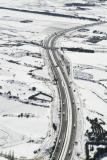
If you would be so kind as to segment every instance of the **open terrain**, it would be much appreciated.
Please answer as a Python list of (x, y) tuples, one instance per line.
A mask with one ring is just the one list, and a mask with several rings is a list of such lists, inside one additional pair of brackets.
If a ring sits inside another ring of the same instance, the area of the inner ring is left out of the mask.
[[(30, 0), (7, 0), (1, 0), (0, 3), (0, 160), (12, 159), (14, 157), (19, 160), (31, 159), (49, 159), (52, 153), (56, 143), (56, 139), (61, 122), (61, 110), (60, 106), (61, 100), (56, 83), (46, 51), (46, 47), (44, 43), (52, 34), (56, 35), (62, 31), (71, 28), (75, 29), (64, 33), (56, 40), (55, 45), (56, 48), (50, 48), (50, 50), (56, 49), (62, 58), (62, 66), (68, 69), (63, 68), (63, 72), (68, 71), (70, 86), (73, 90), (73, 94), (75, 98), (75, 102), (77, 113), (77, 130), (76, 139), (74, 143), (74, 148), (73, 157), (77, 160), (84, 159), (93, 160), (100, 155), (100, 159), (106, 158), (107, 142), (107, 126), (106, 122), (107, 118), (107, 61), (107, 22), (107, 2), (98, 0), (88, 1), (90, 0), (76, 0), (75, 3), (71, 0), (67, 1), (63, 0)], [(79, 29), (74, 27), (81, 26)], [(87, 26), (93, 24), (96, 23), (96, 25)], [(64, 118), (65, 111), (62, 114)], [(61, 138), (59, 142), (61, 144)]]
[[(106, 109), (107, 111), (107, 68), (106, 64), (107, 56), (106, 36), (107, 34), (106, 30), (107, 24), (105, 23), (106, 24), (101, 24), (96, 26), (88, 27), (80, 29), (74, 32), (70, 32), (60, 39), (58, 43), (61, 47), (63, 52), (61, 53), (65, 55), (65, 57), (70, 61), (72, 68), (72, 73), (71, 71), (72, 76), (71, 78), (73, 82), (72, 86), (73, 85), (76, 102), (78, 109), (78, 124), (79, 132), (79, 139), (77, 135), (76, 147), (75, 145), (76, 156), (77, 155), (76, 159), (84, 158), (86, 155), (84, 148), (87, 143), (89, 143), (89, 145), (93, 147), (89, 151), (90, 157), (95, 158), (97, 151), (98, 153), (98, 148), (105, 147), (106, 147), (106, 139), (107, 123), (106, 125), (107, 114)], [(100, 145), (102, 144), (100, 143), (105, 142), (105, 144)]]

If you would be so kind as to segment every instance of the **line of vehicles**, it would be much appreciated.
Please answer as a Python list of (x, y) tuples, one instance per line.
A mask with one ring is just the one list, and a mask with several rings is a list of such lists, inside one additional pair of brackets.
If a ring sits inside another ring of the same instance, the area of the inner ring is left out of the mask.
[[(55, 74), (54, 76), (54, 80), (56, 83), (57, 85), (58, 78), (58, 76), (57, 78)], [(54, 67), (58, 68), (59, 67), (57, 63), (56, 65), (56, 61), (55, 64), (53, 60), (53, 63)], [(72, 151), (71, 148), (68, 152), (68, 155), (71, 155)], [(69, 88), (71, 88), (71, 84), (74, 82), (70, 81), (69, 84)], [(75, 100), (73, 98), (72, 104), (74, 105), (75, 104)], [(64, 110), (62, 114), (64, 117), (66, 114)], [(62, 140), (63, 139), (59, 139), (58, 144), (60, 144)], [(75, 129), (76, 128), (76, 124), (73, 124), (73, 128)], [(65, 102), (63, 102), (62, 104), (64, 107), (65, 103)], [(79, 142), (74, 142), (74, 145), (78, 143)], [(55, 160), (55, 157), (53, 157), (53, 160)], [(75, 93), (75, 90), (74, 91)]]
[[(64, 87), (66, 88), (67, 86), (67, 91), (69, 94), (71, 100), (72, 112), (72, 117), (74, 118), (69, 118), (69, 123), (67, 126), (69, 126), (70, 123), (70, 128), (71, 127), (71, 123), (70, 122), (72, 121), (72, 133), (67, 127), (66, 136), (67, 134), (69, 138), (67, 139), (66, 137), (65, 140), (62, 136), (60, 137), (59, 135), (58, 143), (55, 145), (57, 145), (56, 149), (57, 148), (54, 153), (56, 153), (57, 154), (53, 154), (53, 156), (51, 160), (67, 160), (65, 159), (71, 160), (71, 156), (73, 152), (74, 145), (78, 144), (79, 143), (75, 141), (76, 127), (77, 129), (76, 118), (76, 109), (74, 108), (75, 106), (75, 101), (73, 96), (73, 92), (75, 92), (75, 90), (72, 91), (72, 86), (71, 88), (72, 81), (70, 81), (67, 79), (67, 75), (63, 72), (65, 71), (62, 66), (59, 59), (58, 60), (56, 49), (54, 49), (55, 43), (55, 42), (58, 38), (62, 36), (68, 32), (75, 31), (79, 29), (84, 29), (84, 28), (93, 26), (98, 25), (102, 23), (107, 23), (107, 22), (101, 22), (101, 21), (99, 22), (90, 24), (82, 25), (84, 26), (79, 26), (68, 29), (66, 29), (57, 33), (55, 33), (48, 39), (48, 43), (47, 45), (48, 47), (50, 43), (51, 48), (45, 48), (48, 50), (47, 52), (51, 51), (51, 55), (50, 55), (52, 63), (53, 68), (59, 72), (60, 70), (62, 73), (62, 79), (65, 79), (65, 83), (66, 83)], [(56, 74), (54, 74), (54, 80), (55, 84), (58, 84), (60, 80), (62, 82), (60, 77)], [(66, 113), (65, 109), (64, 111), (63, 109), (62, 114), (63, 119), (65, 119), (64, 122), (66, 119), (63, 117), (67, 116), (70, 116), (69, 113), (70, 112)], [(66, 105), (66, 101), (65, 103), (62, 99), (62, 107), (65, 107)], [(61, 144), (63, 144), (63, 149), (58, 149), (60, 145)], [(57, 158), (58, 152), (59, 150), (60, 154)], [(70, 134), (71, 132), (71, 136), (69, 137), (68, 131)], [(68, 144), (66, 140), (70, 141), (69, 142), (69, 144)], [(81, 108), (77, 108), (78, 111)], [(64, 148), (65, 145), (67, 148), (68, 149)], [(70, 108), (69, 106), (69, 110), (71, 110)], [(62, 143), (64, 141), (65, 144)], [(60, 86), (63, 86), (63, 82), (62, 85)]]

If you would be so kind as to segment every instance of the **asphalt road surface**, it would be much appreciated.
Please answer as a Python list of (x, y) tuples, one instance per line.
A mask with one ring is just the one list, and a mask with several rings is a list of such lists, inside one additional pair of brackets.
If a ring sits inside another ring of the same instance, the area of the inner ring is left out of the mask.
[(70, 83), (68, 79), (68, 77), (63, 68), (62, 64), (60, 63), (58, 58), (56, 54), (58, 53), (53, 49), (52, 50), (48, 48), (54, 48), (54, 44), (55, 40), (57, 37), (57, 35), (56, 35), (49, 38), (45, 45), (46, 47), (46, 51), (48, 55), (51, 65), (52, 70), (55, 78), (57, 80), (57, 84), (60, 98), (61, 104), (61, 127), (59, 135), (55, 149), (51, 159), (54, 160), (67, 160), (71, 159), (73, 149), (75, 140), (76, 130), (76, 112), (72, 88), (71, 89)]
[(63, 66), (58, 57), (58, 51), (55, 47), (55, 43), (58, 38), (62, 36), (68, 32), (76, 31), (80, 29), (97, 25), (99, 25), (102, 23), (107, 23), (105, 22), (98, 22), (96, 23), (88, 24), (81, 26), (73, 27), (75, 28), (66, 29), (57, 33), (55, 33), (48, 38), (45, 42), (44, 47), (46, 50), (51, 66), (52, 71), (54, 75), (54, 77), (57, 81), (57, 85), (59, 93), (59, 95), (61, 103), (61, 121), (59, 135), (58, 134), (56, 145), (52, 155), (51, 160), (71, 160), (72, 158), (74, 148), (75, 144), (76, 133), (77, 127), (77, 123), (76, 106), (75, 102), (72, 88), (67, 74), (65, 71)]

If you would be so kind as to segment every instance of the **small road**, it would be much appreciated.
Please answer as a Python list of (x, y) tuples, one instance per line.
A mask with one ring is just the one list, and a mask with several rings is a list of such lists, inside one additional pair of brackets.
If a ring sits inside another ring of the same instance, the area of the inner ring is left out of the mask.
[(60, 63), (58, 51), (55, 47), (56, 40), (60, 37), (69, 32), (73, 32), (78, 30), (81, 29), (93, 26), (99, 25), (107, 22), (98, 22), (96, 23), (88, 24), (81, 26), (73, 27), (75, 28), (66, 29), (57, 33), (55, 33), (48, 38), (45, 42), (44, 45), (44, 49), (45, 47), (51, 66), (51, 67), (54, 77), (57, 81), (57, 85), (59, 93), (60, 102), (61, 108), (61, 122), (59, 132), (57, 139), (55, 148), (52, 155), (51, 160), (71, 160), (72, 158), (76, 136), (77, 124), (76, 106), (75, 102), (72, 88), (67, 74), (64, 69), (61, 62)]
[(98, 18), (94, 18), (90, 17), (90, 18), (83, 16), (79, 16), (81, 17), (67, 14), (55, 13), (57, 12), (43, 11), (33, 10), (23, 9), (15, 8), (7, 7), (3, 6), (5, 7), (1, 6), (0, 5), (0, 9), (3, 10), (7, 10), (21, 12), (27, 13), (36, 14), (44, 15), (57, 17), (68, 18), (72, 18), (86, 20), (93, 21), (97, 22), (99, 19)]

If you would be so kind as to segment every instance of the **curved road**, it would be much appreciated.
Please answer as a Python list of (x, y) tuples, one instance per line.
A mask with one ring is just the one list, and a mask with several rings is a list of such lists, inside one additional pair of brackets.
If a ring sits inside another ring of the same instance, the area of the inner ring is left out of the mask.
[(54, 75), (54, 77), (57, 81), (57, 85), (59, 93), (59, 95), (61, 103), (61, 123), (59, 131), (59, 135), (58, 135), (55, 148), (52, 155), (51, 160), (71, 160), (72, 158), (76, 134), (77, 123), (76, 119), (76, 107), (72, 88), (71, 88), (68, 76), (63, 67), (59, 59), (58, 51), (55, 47), (55, 43), (57, 39), (65, 34), (65, 33), (73, 31), (73, 32), (83, 28), (89, 27), (102, 24), (107, 22), (98, 22), (96, 23), (88, 24), (81, 26), (73, 27), (75, 28), (66, 29), (57, 33), (55, 33), (48, 38), (45, 42), (44, 47), (45, 48), (51, 64), (51, 68)]
[(61, 104), (61, 125), (60, 129), (59, 136), (57, 139), (57, 141), (55, 149), (52, 155), (52, 160), (70, 160), (71, 158), (72, 153), (74, 145), (76, 132), (76, 109), (74, 101), (73, 92), (70, 86), (70, 81), (69, 83), (68, 77), (64, 70), (62, 65), (59, 61), (59, 60), (57, 56), (57, 52), (53, 49), (52, 50), (49, 48), (55, 48), (55, 42), (58, 37), (59, 36), (54, 34), (46, 41), (45, 45), (46, 51), (50, 61), (52, 70), (54, 75), (55, 79), (57, 79), (57, 84), (60, 98)]
[[(82, 25), (84, 26), (79, 26), (61, 31), (52, 35), (45, 41), (44, 48), (45, 48), (51, 64), (52, 71), (54, 75), (54, 77), (57, 81), (57, 85), (59, 93), (59, 95), (61, 103), (61, 123), (58, 136), (57, 139), (55, 148), (52, 155), (51, 160), (71, 160), (72, 158), (73, 153), (74, 145), (76, 134), (77, 124), (76, 119), (77, 121), (76, 114), (76, 107), (72, 88), (71, 88), (68, 76), (65, 71), (63, 67), (61, 62), (59, 60), (58, 55), (59, 57), (58, 52), (55, 48), (55, 43), (57, 39), (67, 33), (67, 32), (76, 31), (83, 28), (90, 27), (96, 25), (98, 25), (102, 23), (107, 23), (105, 22), (97, 22), (97, 23)], [(48, 13), (35, 11), (31, 11), (15, 9), (6, 7), (0, 7), (0, 9), (14, 10), (15, 11), (26, 12), (40, 14), (50, 14)], [(59, 16), (63, 16), (61, 15), (59, 14)], [(56, 16), (56, 15), (57, 14), (53, 15)]]

